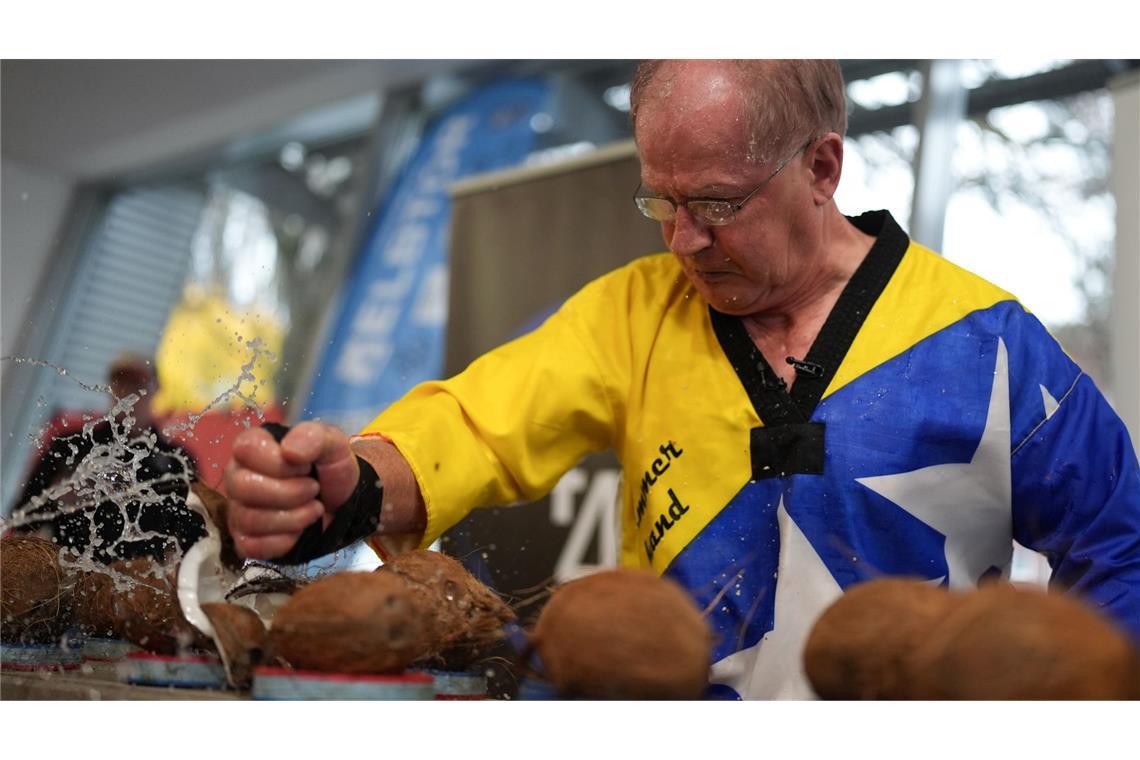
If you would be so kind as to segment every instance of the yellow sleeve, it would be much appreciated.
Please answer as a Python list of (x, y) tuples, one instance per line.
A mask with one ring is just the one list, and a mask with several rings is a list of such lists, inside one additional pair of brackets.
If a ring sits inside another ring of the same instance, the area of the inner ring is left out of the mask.
[(628, 310), (623, 289), (611, 274), (586, 286), (536, 330), (485, 354), (452, 379), (422, 383), (375, 418), (360, 435), (380, 434), (390, 439), (412, 467), (427, 508), (428, 523), (421, 545), (425, 547), (476, 507), (535, 500), (550, 490), (562, 475), (588, 453), (614, 447), (630, 372), (629, 340), (622, 337), (628, 327)]

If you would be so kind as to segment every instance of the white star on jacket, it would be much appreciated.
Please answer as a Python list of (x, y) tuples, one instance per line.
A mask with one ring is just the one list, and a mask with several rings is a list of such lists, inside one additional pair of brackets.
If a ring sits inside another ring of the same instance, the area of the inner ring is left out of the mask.
[[(951, 588), (971, 588), (984, 573), (995, 567), (1008, 576), (1012, 552), (1009, 388), (1007, 347), (999, 337), (992, 389), (983, 434), (970, 462), (933, 465), (908, 472), (855, 479), (945, 536), (945, 554)], [(712, 665), (711, 683), (728, 685), (745, 699), (803, 699), (815, 696), (802, 669), (802, 649), (815, 620), (843, 592), (813, 547), (788, 514), (781, 499), (777, 512), (780, 535), (780, 555), (775, 599), (774, 628), (753, 646), (733, 653)]]

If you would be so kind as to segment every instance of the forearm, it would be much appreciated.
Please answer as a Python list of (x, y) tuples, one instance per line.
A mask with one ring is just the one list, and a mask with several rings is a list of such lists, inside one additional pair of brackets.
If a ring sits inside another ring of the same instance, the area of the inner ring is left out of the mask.
[[(393, 444), (379, 437), (369, 436), (354, 439), (351, 446), (354, 453), (373, 467), (384, 487), (377, 530), (378, 534), (399, 538), (400, 549), (405, 545), (418, 545), (427, 525), (426, 507), (421, 491), (410, 466)], [(396, 543), (387, 540), (386, 544)]]

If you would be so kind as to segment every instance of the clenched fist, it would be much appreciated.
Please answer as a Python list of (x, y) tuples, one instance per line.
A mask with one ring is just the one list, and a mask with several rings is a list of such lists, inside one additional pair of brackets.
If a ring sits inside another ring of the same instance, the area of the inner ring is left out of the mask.
[[(255, 427), (242, 432), (235, 440), (230, 461), (224, 471), (224, 483), (229, 502), (227, 522), (237, 551), (243, 558), (272, 559), (287, 554), (308, 526), (320, 519), (326, 529), (335, 513), (352, 495), (361, 470), (344, 431), (329, 425), (311, 421), (298, 424), (278, 443), (267, 430)], [(319, 481), (309, 476), (315, 465)]]

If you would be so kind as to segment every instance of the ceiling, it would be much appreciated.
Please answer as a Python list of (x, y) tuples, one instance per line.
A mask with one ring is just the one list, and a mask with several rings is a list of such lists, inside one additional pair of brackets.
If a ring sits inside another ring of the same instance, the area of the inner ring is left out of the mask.
[(467, 69), (478, 62), (449, 60), (362, 61), (358, 60), (7, 60), (0, 63), (0, 147), (5, 157), (52, 172), (81, 179), (107, 178), (121, 172), (139, 171), (156, 162), (213, 148), (238, 136), (262, 130), (311, 108), (365, 92), (421, 81), (431, 75)]

